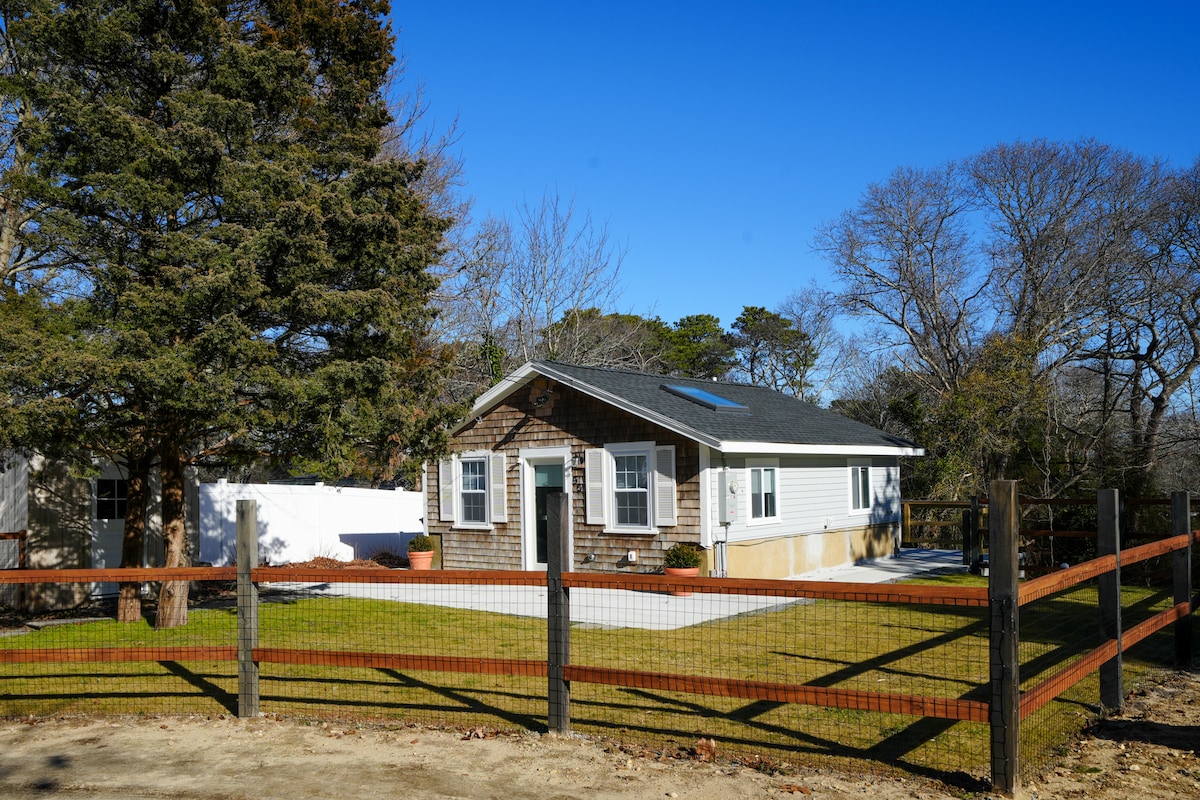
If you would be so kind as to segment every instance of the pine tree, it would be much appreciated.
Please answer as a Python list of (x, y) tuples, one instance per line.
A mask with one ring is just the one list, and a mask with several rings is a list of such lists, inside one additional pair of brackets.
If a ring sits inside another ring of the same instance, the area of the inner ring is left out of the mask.
[[(393, 60), (387, 3), (320, 0), (213, 2), (206, 0), (70, 0), (56, 4), (32, 4), (20, 20), (9, 14), (9, 41), (25, 55), (23, 71), (6, 78), (5, 90), (27, 102), (33, 113), (20, 132), (32, 167), (18, 188), (40, 208), (37, 230), (53, 239), (58, 293), (44, 297), (47, 309), (83, 304), (79, 327), (62, 341), (89, 341), (95, 360), (88, 378), (70, 389), (89, 435), (79, 443), (127, 454), (131, 464), (153, 456), (162, 474), (166, 567), (187, 565), (182, 489), (187, 466), (204, 461), (231, 462), (267, 456), (334, 478), (352, 474), (388, 479), (443, 446), (444, 415), (432, 402), (445, 372), (445, 356), (430, 344), (432, 265), (450, 221), (431, 213), (416, 188), (423, 164), (379, 156), (382, 133), (391, 120), (382, 90)], [(186, 581), (161, 588), (157, 626), (186, 623)]]

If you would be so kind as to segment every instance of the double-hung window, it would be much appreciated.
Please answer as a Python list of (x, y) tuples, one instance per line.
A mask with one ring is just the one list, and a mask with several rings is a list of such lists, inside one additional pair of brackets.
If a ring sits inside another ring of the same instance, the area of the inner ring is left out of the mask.
[(649, 455), (646, 453), (613, 455), (615, 470), (614, 492), (615, 502), (615, 523), (617, 527), (649, 528), (650, 504), (649, 481)]
[(772, 461), (759, 463), (748, 462), (750, 481), (750, 522), (757, 522), (773, 521), (778, 519), (777, 463)]
[(654, 534), (659, 527), (676, 525), (675, 449), (673, 445), (658, 445), (653, 442), (613, 443), (585, 452), (585, 500), (587, 525), (601, 525), (606, 532), (621, 533)]
[(478, 451), (457, 454), (440, 462), (438, 475), (439, 485), (439, 516), (441, 521), (454, 523), (455, 527), (474, 528), (488, 528), (507, 521), (507, 482), (506, 455), (502, 452)]
[(462, 514), (461, 521), (465, 523), (484, 524), (488, 523), (487, 482), (487, 461), (483, 458), (470, 458), (460, 461), (461, 471), (461, 501)]
[(850, 468), (850, 507), (852, 512), (866, 512), (870, 510), (872, 501), (871, 494), (870, 467), (868, 463), (857, 464), (851, 463)]

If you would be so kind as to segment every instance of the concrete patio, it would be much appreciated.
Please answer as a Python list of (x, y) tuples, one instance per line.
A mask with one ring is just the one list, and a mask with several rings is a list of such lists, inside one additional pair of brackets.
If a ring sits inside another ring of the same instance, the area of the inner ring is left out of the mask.
[[(697, 592), (686, 598), (655, 592), (597, 589), (573, 589), (571, 593), (571, 618), (574, 625), (655, 630), (675, 629), (806, 601), (780, 597), (705, 593)], [(546, 618), (547, 592), (545, 587), (527, 586), (322, 583), (270, 584), (270, 590), (312, 596), (357, 597), (467, 609), (535, 618)], [(947, 571), (966, 571), (960, 551), (910, 549), (893, 558), (795, 576), (791, 579), (842, 582), (883, 583), (910, 578), (923, 573)]]

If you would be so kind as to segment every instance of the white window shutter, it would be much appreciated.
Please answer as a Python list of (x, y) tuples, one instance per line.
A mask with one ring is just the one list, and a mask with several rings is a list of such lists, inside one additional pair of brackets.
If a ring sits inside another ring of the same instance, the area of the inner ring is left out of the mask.
[(655, 525), (660, 526), (673, 526), (677, 525), (676, 495), (675, 446), (666, 445), (655, 447)]
[(440, 461), (439, 466), (438, 492), (439, 496), (439, 517), (441, 522), (451, 522), (455, 520), (454, 461), (451, 457)]
[(587, 449), (585, 453), (585, 491), (586, 523), (590, 525), (606, 525), (605, 508), (606, 484), (606, 455), (604, 449)]
[(489, 490), (491, 506), (491, 523), (505, 523), (507, 519), (507, 492), (506, 469), (506, 457), (504, 453), (500, 452), (490, 454), (489, 463)]

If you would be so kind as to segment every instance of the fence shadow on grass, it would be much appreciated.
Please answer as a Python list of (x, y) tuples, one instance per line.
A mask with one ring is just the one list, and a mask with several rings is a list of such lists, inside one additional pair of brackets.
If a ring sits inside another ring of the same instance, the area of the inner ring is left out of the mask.
[(231, 692), (208, 680), (201, 675), (187, 668), (179, 662), (158, 662), (166, 671), (178, 677), (199, 690), (203, 695), (212, 699), (233, 715), (238, 715), (238, 698), (236, 692)]

